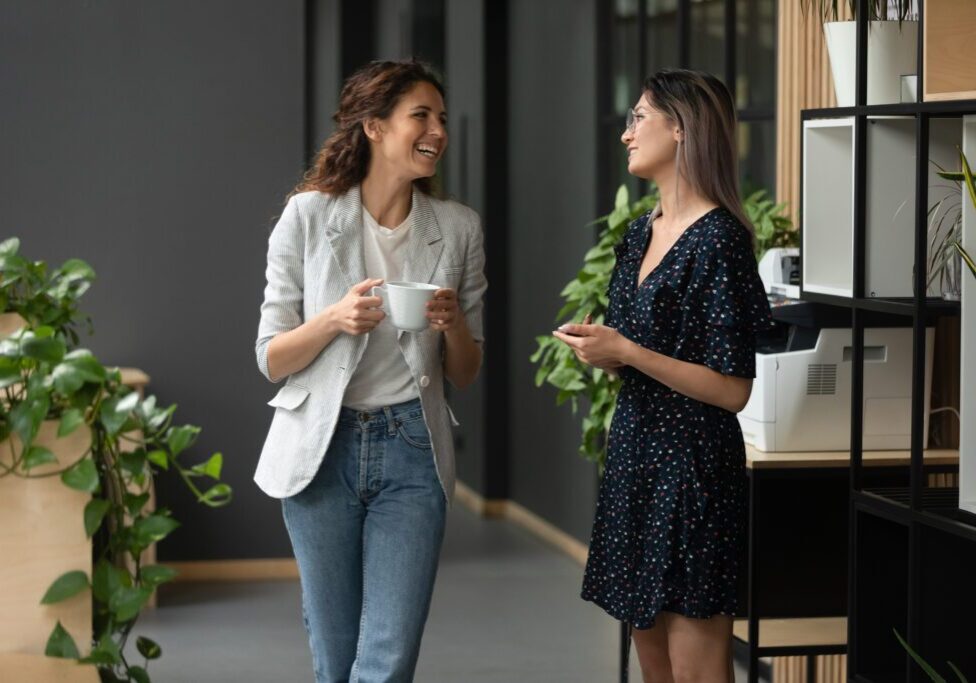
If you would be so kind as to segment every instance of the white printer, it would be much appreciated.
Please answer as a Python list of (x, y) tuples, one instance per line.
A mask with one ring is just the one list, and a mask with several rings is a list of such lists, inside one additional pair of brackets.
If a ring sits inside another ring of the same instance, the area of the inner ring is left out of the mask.
[[(850, 450), (852, 337), (850, 309), (798, 300), (798, 249), (770, 249), (759, 263), (759, 271), (769, 297), (777, 329), (757, 340), (756, 377), (750, 399), (738, 416), (745, 441), (761, 451), (815, 451)], [(909, 317), (866, 312), (864, 367), (863, 449), (870, 450), (906, 450), (910, 448), (912, 357), (912, 329)], [(923, 443), (927, 443), (934, 330), (926, 329), (925, 412)]]

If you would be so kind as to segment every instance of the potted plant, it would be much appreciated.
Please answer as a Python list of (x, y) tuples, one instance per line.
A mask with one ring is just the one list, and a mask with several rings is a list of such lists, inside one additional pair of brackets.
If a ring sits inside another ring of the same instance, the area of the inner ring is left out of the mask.
[(943, 297), (948, 300), (959, 300), (961, 296), (961, 267), (964, 262), (975, 275), (974, 262), (962, 245), (962, 204), (961, 191), (964, 186), (975, 208), (976, 206), (976, 186), (966, 157), (960, 152), (961, 171), (947, 171), (940, 168), (937, 175), (954, 183), (956, 187), (930, 209), (930, 240), (928, 274), (930, 286), (938, 276)]
[[(936, 672), (934, 668), (913, 649), (909, 645), (895, 628), (894, 633), (896, 638), (909, 655), (923, 670), (933, 683), (947, 683), (945, 678)], [(950, 661), (946, 662), (961, 683), (968, 683), (967, 679), (959, 669)]]
[[(201, 463), (185, 467), (180, 460), (201, 431), (196, 426), (173, 424), (175, 406), (159, 406), (153, 396), (144, 398), (123, 384), (119, 370), (103, 366), (89, 350), (79, 347), (78, 324), (86, 320), (78, 313), (77, 301), (91, 285), (95, 272), (81, 260), (71, 260), (50, 273), (43, 262), (31, 262), (18, 255), (19, 241), (15, 238), (0, 243), (0, 311), (5, 312), (8, 336), (0, 341), (0, 483), (9, 491), (28, 488), (33, 482), (59, 480), (69, 494), (81, 495), (83, 504), (75, 523), (92, 542), (85, 563), (61, 574), (44, 579), (50, 588), (33, 599), (50, 606), (91, 592), (91, 629), (79, 644), (58, 619), (48, 638), (44, 653), (96, 666), (103, 681), (149, 682), (148, 663), (160, 655), (160, 647), (148, 638), (138, 637), (134, 646), (143, 662), (135, 664), (135, 653), (127, 646), (140, 611), (158, 586), (173, 579), (175, 572), (164, 566), (142, 564), (143, 551), (180, 526), (167, 509), (150, 509), (149, 485), (159, 470), (170, 470), (184, 482), (202, 504), (216, 508), (231, 501), (231, 487), (219, 481), (223, 456), (217, 452)], [(4, 498), (5, 514), (38, 515), (43, 512), (31, 508), (29, 494), (24, 508), (9, 510), (9, 497)], [(16, 315), (22, 325), (11, 333), (10, 316)], [(45, 521), (41, 516), (34, 525), (42, 534)], [(197, 484), (212, 479), (206, 487)]]
[[(570, 348), (551, 335), (536, 337), (538, 347), (530, 360), (539, 365), (535, 377), (536, 387), (546, 382), (558, 389), (556, 400), (558, 406), (569, 401), (575, 414), (581, 399), (588, 405), (588, 413), (583, 417), (580, 451), (583, 456), (597, 463), (602, 470), (606, 452), (606, 440), (616, 401), (619, 379), (599, 369), (582, 364)], [(560, 293), (566, 302), (555, 317), (557, 325), (566, 322), (580, 322), (589, 314), (595, 324), (602, 324), (608, 303), (606, 294), (615, 262), (614, 246), (620, 241), (631, 222), (656, 206), (658, 199), (657, 189), (631, 203), (626, 185), (621, 185), (617, 192), (614, 211), (588, 225), (603, 225), (596, 245), (585, 254), (583, 267)], [(770, 247), (796, 245), (796, 234), (783, 202), (778, 204), (767, 198), (765, 189), (750, 193), (743, 201), (744, 210), (757, 231), (755, 244), (757, 259)]]
[[(867, 0), (868, 14), (868, 40), (867, 105), (901, 102), (901, 76), (916, 74), (917, 69), (917, 21), (912, 11), (912, 0)], [(800, 0), (803, 11), (813, 11), (823, 23), (824, 31), (838, 106), (846, 107), (855, 106), (856, 50), (856, 21), (838, 21), (841, 0)], [(845, 0), (851, 16), (856, 17), (857, 0)]]

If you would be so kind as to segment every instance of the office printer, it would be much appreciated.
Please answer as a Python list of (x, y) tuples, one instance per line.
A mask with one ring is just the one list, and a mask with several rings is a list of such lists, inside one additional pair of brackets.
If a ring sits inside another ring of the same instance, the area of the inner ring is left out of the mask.
[[(738, 416), (745, 441), (761, 451), (813, 451), (850, 450), (852, 338), (851, 311), (847, 308), (799, 300), (799, 254), (797, 249), (769, 249), (758, 265), (770, 302), (776, 329), (757, 338), (756, 377), (749, 402)], [(866, 311), (864, 366), (863, 448), (867, 450), (906, 450), (910, 448), (912, 359), (912, 318)], [(926, 329), (925, 410), (923, 443), (927, 443), (934, 331)]]

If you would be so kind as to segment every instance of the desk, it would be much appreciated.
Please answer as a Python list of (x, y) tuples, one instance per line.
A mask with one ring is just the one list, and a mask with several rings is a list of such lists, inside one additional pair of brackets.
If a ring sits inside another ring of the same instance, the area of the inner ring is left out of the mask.
[[(806, 656), (807, 681), (816, 680), (816, 655), (847, 654), (847, 562), (849, 519), (849, 452), (761, 452), (747, 445), (747, 471), (749, 482), (746, 618), (734, 622), (734, 637), (748, 647), (748, 683), (758, 683), (760, 657)], [(864, 451), (865, 477), (885, 481), (910, 464), (909, 451)], [(935, 472), (953, 469), (958, 465), (958, 450), (929, 450), (923, 454), (926, 469)]]

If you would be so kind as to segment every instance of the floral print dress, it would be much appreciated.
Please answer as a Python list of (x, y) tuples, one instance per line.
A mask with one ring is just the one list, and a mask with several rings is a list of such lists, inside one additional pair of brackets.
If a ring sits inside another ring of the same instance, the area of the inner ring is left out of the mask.
[[(678, 393), (632, 367), (620, 368), (622, 383), (609, 434), (607, 461), (599, 495), (581, 597), (597, 604), (614, 617), (640, 629), (650, 628), (661, 610), (697, 618), (736, 613), (738, 575), (744, 547), (747, 494), (744, 445), (736, 414)], [(771, 313), (753, 253), (751, 235), (730, 211), (717, 207), (687, 228), (643, 282), (638, 283), (640, 266), (650, 241), (652, 226), (649, 214), (634, 221), (616, 249), (617, 262), (608, 290), (609, 304), (604, 323), (644, 347), (683, 361), (705, 365), (723, 374), (749, 378), (755, 377), (755, 334), (771, 326)]]

